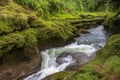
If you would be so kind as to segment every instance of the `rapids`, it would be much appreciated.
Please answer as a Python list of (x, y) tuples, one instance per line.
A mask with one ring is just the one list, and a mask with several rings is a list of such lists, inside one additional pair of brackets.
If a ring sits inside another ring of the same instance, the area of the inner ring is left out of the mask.
[[(77, 60), (78, 62), (78, 58), (80, 62), (84, 64), (88, 62), (93, 59), (89, 59), (92, 55), (96, 55), (95, 53), (105, 45), (106, 39), (107, 38), (104, 30), (104, 28), (101, 24), (101, 26), (96, 27), (98, 28), (93, 28), (88, 30), (89, 33), (83, 34), (79, 37), (75, 38), (76, 42), (70, 44), (63, 47), (58, 48), (46, 49), (46, 50), (41, 52), (42, 60), (41, 66), (41, 70), (36, 73), (35, 73), (24, 79), (25, 80), (41, 80), (45, 78), (45, 77), (55, 73), (58, 72), (65, 70), (66, 68), (67, 67), (72, 64), (76, 63)], [(80, 55), (80, 56), (79, 55), (80, 54), (84, 54), (85, 58)], [(78, 53), (75, 55), (78, 55), (76, 59), (76, 56), (73, 55), (76, 53)], [(78, 57), (80, 57), (82, 58), (80, 58)], [(59, 60), (59, 64), (58, 62)], [(64, 54), (66, 55), (63, 55)], [(61, 55), (63, 56), (60, 56)]]

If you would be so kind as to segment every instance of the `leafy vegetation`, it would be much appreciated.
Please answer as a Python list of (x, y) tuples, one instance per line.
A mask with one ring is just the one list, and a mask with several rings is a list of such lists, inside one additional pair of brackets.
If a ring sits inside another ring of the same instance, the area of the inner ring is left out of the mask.
[[(32, 9), (36, 11), (38, 15), (42, 17), (43, 19), (47, 19), (51, 16), (59, 14), (67, 14), (65, 13), (70, 14), (76, 14), (80, 12), (94, 12), (99, 11), (97, 12), (107, 11), (111, 11), (113, 10), (109, 10), (110, 9), (114, 9), (112, 8), (107, 7), (109, 6), (107, 5), (110, 4), (110, 0), (102, 1), (104, 0), (96, 0), (98, 1), (94, 0), (85, 0), (87, 1), (81, 0), (74, 0), (76, 1), (70, 0), (43, 0), (45, 1), (37, 0), (26, 0), (28, 1), (22, 0), (14, 0), (14, 1), (28, 9)], [(102, 9), (98, 9), (101, 8), (101, 5), (103, 5)], [(106, 9), (108, 8), (109, 8), (109, 9)]]
[[(101, 52), (100, 56), (103, 56), (104, 55), (104, 58), (107, 58), (111, 56), (115, 55), (119, 57), (120, 57), (120, 50), (119, 52), (120, 48), (120, 42), (119, 44), (120, 40), (120, 35), (118, 34), (114, 34), (116, 35), (111, 36), (108, 40), (107, 44), (103, 50), (101, 50)], [(106, 54), (104, 54), (104, 53), (105, 53)]]
[(105, 28), (110, 32), (113, 34), (119, 34), (120, 32), (119, 33), (120, 27), (119, 23), (120, 25), (120, 10), (117, 10), (119, 11), (115, 14), (109, 17), (108, 18), (104, 23), (104, 24), (106, 27)]

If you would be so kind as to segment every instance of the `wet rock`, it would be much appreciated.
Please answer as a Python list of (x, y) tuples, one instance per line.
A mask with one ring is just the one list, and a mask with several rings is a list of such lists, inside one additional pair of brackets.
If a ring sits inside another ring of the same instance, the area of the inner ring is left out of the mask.
[(96, 55), (95, 53), (89, 57), (86, 55), (82, 53), (81, 55), (80, 52), (78, 56), (78, 54), (74, 56), (79, 57), (81, 58), (76, 58), (80, 60), (76, 60), (76, 62), (68, 66), (65, 70), (70, 71), (74, 71), (78, 70), (85, 64), (93, 60), (95, 60), (93, 59), (97, 56)]
[(90, 33), (85, 29), (80, 29), (79, 32), (81, 34)]
[(38, 71), (40, 68), (40, 63), (41, 59), (40, 61), (41, 57), (40, 59), (39, 49), (37, 47), (32, 49), (17, 50), (13, 51), (10, 55), (4, 55), (1, 60), (0, 65), (0, 80), (21, 80), (27, 76), (28, 75), (29, 75), (34, 72)]
[(85, 54), (83, 53), (75, 52), (77, 53), (64, 53), (57, 57), (56, 63), (57, 62), (59, 64), (61, 64), (67, 62), (66, 57), (72, 57), (72, 58), (75, 62), (71, 65), (81, 65), (87, 63), (89, 61), (93, 60), (95, 58), (96, 54), (94, 54), (89, 57)]

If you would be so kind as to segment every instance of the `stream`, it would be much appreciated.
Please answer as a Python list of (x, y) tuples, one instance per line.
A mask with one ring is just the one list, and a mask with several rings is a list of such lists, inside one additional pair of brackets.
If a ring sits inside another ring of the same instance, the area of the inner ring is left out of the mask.
[(82, 33), (80, 37), (75, 38), (76, 41), (75, 42), (70, 44), (63, 47), (47, 49), (46, 50), (41, 52), (42, 60), (41, 66), (41, 70), (36, 73), (35, 73), (24, 79), (25, 80), (41, 80), (50, 75), (61, 71), (65, 70), (68, 66), (76, 64), (82, 65), (92, 60), (96, 57), (96, 52), (100, 49), (105, 46), (106, 40), (107, 37), (105, 33), (104, 28), (101, 24), (100, 26), (95, 27), (97, 28), (92, 28), (87, 31), (90, 33), (83, 34)]

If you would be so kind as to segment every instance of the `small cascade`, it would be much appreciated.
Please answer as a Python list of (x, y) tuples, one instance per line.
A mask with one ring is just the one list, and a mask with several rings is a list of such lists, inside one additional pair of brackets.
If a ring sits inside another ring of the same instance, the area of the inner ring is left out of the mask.
[[(95, 55), (96, 51), (97, 51), (103, 47), (104, 47), (106, 41), (106, 37), (103, 26), (98, 26), (97, 28), (93, 28), (88, 30), (89, 33), (83, 34), (79, 37), (74, 39), (77, 41), (73, 43), (63, 47), (57, 48), (48, 49), (46, 50), (41, 52), (42, 60), (41, 66), (41, 70), (39, 72), (35, 73), (24, 79), (25, 80), (41, 80), (45, 78), (45, 77), (55, 73), (58, 72), (65, 70), (68, 66), (77, 62), (80, 62), (80, 64), (84, 64), (88, 62), (94, 58), (96, 54)], [(94, 57), (90, 57), (92, 56), (94, 55)]]

